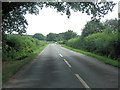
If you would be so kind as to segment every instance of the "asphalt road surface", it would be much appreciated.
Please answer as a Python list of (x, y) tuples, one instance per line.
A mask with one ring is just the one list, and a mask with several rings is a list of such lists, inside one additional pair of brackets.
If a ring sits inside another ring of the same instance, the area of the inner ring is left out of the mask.
[(11, 79), (5, 84), (4, 83), (3, 88), (118, 88), (118, 68), (106, 64), (94, 58), (72, 51), (60, 46), (60, 45), (53, 44), (49, 44), (35, 60), (25, 68), (21, 70)]

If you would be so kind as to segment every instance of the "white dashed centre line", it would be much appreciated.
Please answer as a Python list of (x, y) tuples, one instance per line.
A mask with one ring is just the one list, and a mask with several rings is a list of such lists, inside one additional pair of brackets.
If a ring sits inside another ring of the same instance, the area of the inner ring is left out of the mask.
[(68, 62), (68, 61), (64, 59), (64, 60), (69, 67), (71, 68), (71, 66)]
[(62, 57), (64, 57), (60, 54), (58, 54)]
[(84, 86), (85, 88), (89, 88), (90, 90), (90, 88), (87, 84), (79, 75), (80, 74), (75, 74), (75, 75)]

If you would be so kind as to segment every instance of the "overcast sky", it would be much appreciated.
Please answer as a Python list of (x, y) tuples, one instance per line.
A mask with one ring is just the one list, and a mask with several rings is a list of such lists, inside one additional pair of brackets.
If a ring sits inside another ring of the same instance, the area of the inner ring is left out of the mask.
[[(35, 16), (37, 15), (33, 15), (29, 14), (25, 15), (26, 18), (28, 22), (27, 30), (27, 34), (30, 35), (34, 35), (36, 33), (43, 33), (41, 34), (46, 35), (50, 33), (50, 32), (55, 33), (59, 33), (64, 32), (68, 30), (72, 30), (78, 34), (79, 35), (81, 34), (82, 30), (84, 27), (84, 26), (87, 22), (88, 21), (92, 20), (90, 19), (92, 18), (85, 13), (77, 12), (75, 12), (71, 10), (71, 15), (69, 19), (67, 17), (64, 13), (64, 15), (62, 15), (54, 9), (48, 8), (42, 8), (44, 9), (40, 10), (39, 15)], [(109, 12), (106, 16), (105, 14), (105, 17), (101, 19), (101, 21), (105, 21), (107, 19), (111, 19), (118, 18), (118, 5), (116, 5), (113, 10), (113, 12)]]

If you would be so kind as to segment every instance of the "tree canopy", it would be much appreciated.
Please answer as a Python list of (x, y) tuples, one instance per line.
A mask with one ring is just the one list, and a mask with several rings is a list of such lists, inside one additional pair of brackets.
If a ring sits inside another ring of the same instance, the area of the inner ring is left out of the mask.
[(77, 36), (77, 34), (71, 30), (68, 30), (68, 31), (64, 33), (64, 39), (67, 40), (68, 40)]
[(94, 20), (87, 22), (87, 23), (83, 29), (82, 34), (83, 37), (85, 37), (89, 35), (94, 33), (103, 32), (104, 30), (104, 26), (102, 22), (101, 24), (101, 22), (97, 20), (98, 21), (95, 20)]
[(47, 36), (47, 41), (56, 41), (56, 34), (52, 33), (49, 33)]
[(6, 33), (11, 33), (15, 31), (16, 32), (19, 34), (26, 33), (26, 27), (28, 24), (24, 16), (26, 13), (35, 14), (35, 15), (39, 14), (39, 8), (41, 8), (41, 10), (44, 6), (46, 7), (50, 7), (56, 9), (57, 9), (57, 11), (62, 13), (66, 13), (66, 14), (68, 17), (69, 18), (71, 14), (71, 9), (75, 11), (76, 13), (76, 11), (80, 11), (84, 13), (86, 13), (91, 16), (92, 19), (99, 19), (105, 15), (110, 11), (112, 11), (113, 7), (117, 4), (113, 2), (101, 2), (97, 3), (93, 2), (2, 2), (2, 29), (3, 33), (8, 32)]
[(113, 29), (114, 30), (118, 29), (118, 21), (115, 17), (115, 19), (106, 20), (104, 23), (104, 25), (109, 27)]
[(44, 35), (40, 33), (37, 33), (33, 35), (33, 38), (37, 38), (39, 40), (44, 40), (45, 38), (45, 36)]
[(57, 34), (53, 33), (49, 33), (47, 36), (47, 41), (59, 41), (64, 40), (62, 41), (67, 40), (68, 40), (77, 36), (77, 34), (71, 30), (68, 30), (68, 31), (61, 33)]

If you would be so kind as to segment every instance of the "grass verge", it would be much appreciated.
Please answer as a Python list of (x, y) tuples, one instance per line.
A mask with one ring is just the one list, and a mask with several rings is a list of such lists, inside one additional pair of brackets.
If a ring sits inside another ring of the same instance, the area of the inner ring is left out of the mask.
[(79, 52), (86, 55), (91, 56), (98, 59), (99, 60), (103, 61), (104, 63), (112, 65), (118, 67), (120, 67), (120, 63), (118, 61), (110, 59), (110, 58), (105, 57), (98, 55), (88, 52), (77, 49), (73, 48), (63, 45), (60, 46), (62, 46), (73, 51)]
[(26, 64), (31, 61), (47, 46), (46, 44), (45, 46), (43, 46), (35, 51), (33, 51), (35, 52), (31, 54), (26, 58), (22, 60), (12, 61), (7, 61), (2, 63), (2, 82), (4, 83), (7, 79), (13, 75), (19, 70), (20, 70), (20, 68), (24, 66)]

